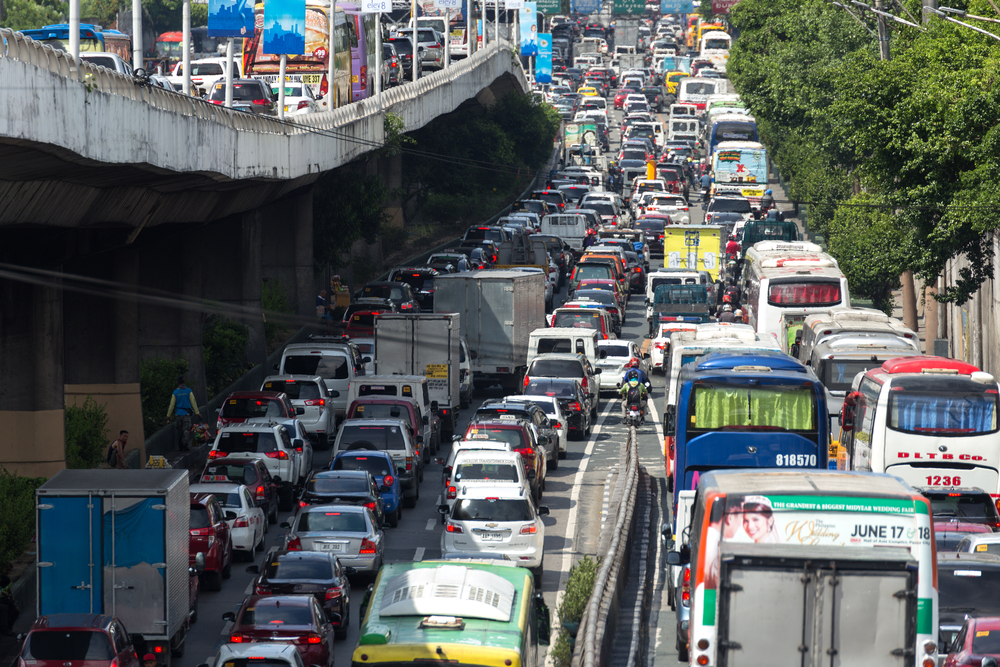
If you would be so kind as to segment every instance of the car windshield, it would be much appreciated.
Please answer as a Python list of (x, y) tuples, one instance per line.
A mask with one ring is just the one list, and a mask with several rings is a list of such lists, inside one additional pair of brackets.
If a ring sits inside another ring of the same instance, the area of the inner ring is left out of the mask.
[(277, 419), (287, 417), (280, 401), (276, 399), (262, 397), (260, 398), (230, 398), (225, 401), (221, 410), (220, 416), (224, 418), (242, 418), (247, 419), (270, 418)]
[[(532, 363), (527, 373), (528, 377), (555, 377), (578, 378), (584, 377), (584, 370), (582, 365), (579, 361), (568, 359), (536, 359)], [(563, 343), (567, 348), (571, 346), (571, 341), (566, 339), (547, 338), (539, 341), (539, 353), (543, 353), (541, 349), (541, 343)]]
[(751, 213), (751, 206), (749, 200), (741, 198), (717, 198), (711, 200), (708, 211), (715, 212), (719, 211), (724, 212)]
[(597, 212), (598, 215), (605, 216), (611, 216), (615, 215), (615, 210), (613, 205), (609, 203), (597, 202), (587, 202), (586, 207)]
[(456, 502), (452, 515), (453, 520), (469, 520), (505, 522), (510, 521), (531, 521), (535, 518), (528, 501), (524, 499), (509, 499), (489, 498), (487, 499), (466, 499)]
[(305, 605), (275, 604), (262, 605), (259, 600), (255, 606), (245, 608), (239, 622), (243, 625), (262, 627), (276, 629), (285, 626), (313, 626), (312, 614), (309, 607)]
[(393, 467), (385, 459), (380, 456), (352, 456), (337, 457), (333, 465), (333, 470), (363, 470), (371, 473), (374, 478), (378, 480), (387, 475), (391, 475), (393, 471)]
[(757, 385), (748, 387), (696, 382), (693, 391), (688, 417), (689, 431), (778, 431), (815, 432), (817, 428), (816, 410), (817, 402), (811, 385)]
[(394, 419), (410, 420), (409, 413), (406, 408), (398, 405), (386, 404), (359, 404), (355, 408), (352, 418)]
[(367, 533), (367, 525), (363, 515), (359, 512), (318, 511), (314, 512), (307, 512), (301, 515), (296, 530), (300, 532), (344, 532)]
[(635, 223), (635, 227), (645, 232), (653, 232), (658, 234), (664, 230), (664, 223), (660, 221), (639, 221)]
[(264, 383), (263, 390), (265, 391), (284, 392), (291, 400), (312, 400), (322, 398), (321, 389), (317, 383), (313, 382), (308, 382), (288, 380), (273, 380)]
[[(239, 493), (233, 492), (228, 493), (224, 492), (213, 492), (213, 494), (222, 508), (231, 508), (242, 509), (242, 505)], [(194, 514), (194, 510), (192, 510), (192, 518)]]
[(573, 383), (547, 380), (543, 379), (531, 379), (528, 384), (524, 389), (524, 394), (529, 395), (552, 396), (558, 398), (576, 398), (576, 390)]
[(562, 311), (555, 314), (552, 324), (553, 327), (570, 327), (585, 328), (599, 330), (601, 314), (583, 309), (575, 309), (575, 312)]
[(485, 227), (474, 227), (467, 230), (464, 239), (466, 241), (474, 241), (489, 240), (499, 242), (497, 243), (504, 241), (502, 232), (498, 230)]
[(343, 425), (338, 445), (339, 451), (345, 451), (369, 449), (376, 450), (401, 450), (405, 448), (405, 442), (400, 427), (387, 425)]
[(192, 505), (190, 509), (189, 528), (193, 530), (207, 528), (211, 526), (210, 517), (208, 511), (204, 506), (198, 505)]
[(608, 265), (592, 263), (585, 263), (576, 265), (575, 270), (574, 279), (578, 281), (588, 279), (613, 279), (614, 277), (612, 268)]
[[(264, 93), (262, 87), (256, 83), (233, 83), (233, 101), (250, 101), (262, 99), (270, 100), (269, 96)], [(215, 100), (224, 100), (226, 95), (225, 84), (217, 84), (214, 88), (210, 99)]]
[(239, 452), (266, 453), (278, 451), (277, 442), (274, 434), (270, 432), (252, 432), (248, 433), (232, 432), (223, 432), (219, 439), (217, 450), (225, 453)]
[[(253, 465), (239, 464), (216, 464), (214, 463), (206, 467), (203, 476), (203, 481), (229, 481), (250, 486), (258, 481), (257, 471)], [(206, 476), (211, 479), (205, 480)]]
[(477, 481), (510, 482), (517, 483), (519, 479), (516, 466), (510, 463), (480, 462), (459, 463), (455, 468), (454, 481)]
[(972, 653), (982, 655), (986, 655), (995, 656), (1000, 654), (1000, 630), (981, 630), (977, 628), (972, 645)]
[(824, 385), (831, 391), (850, 391), (854, 377), (860, 372), (866, 371), (878, 366), (882, 362), (874, 362), (867, 360), (837, 359), (820, 359), (820, 375)]
[(395, 49), (398, 55), (404, 56), (408, 56), (412, 54), (412, 45), (408, 39), (401, 39), (397, 40), (392, 40), (391, 44)]
[(627, 345), (605, 345), (598, 348), (602, 351), (605, 352), (607, 357), (631, 357), (632, 355), (630, 349)]
[(355, 478), (328, 477), (320, 475), (315, 475), (309, 481), (306, 486), (307, 491), (327, 495), (340, 493), (349, 494), (364, 494), (371, 490), (367, 480)]
[(75, 630), (46, 630), (30, 632), (20, 658), (27, 660), (76, 661), (90, 660), (108, 662), (116, 657), (108, 635), (101, 631)]
[(334, 354), (306, 354), (304, 355), (290, 355), (285, 357), (283, 368), (284, 373), (295, 375), (321, 376), (325, 379), (349, 379), (348, 360), (346, 356)]
[(483, 439), (509, 443), (513, 449), (523, 448), (527, 446), (524, 440), (524, 434), (522, 428), (503, 428), (474, 423), (470, 426), (465, 439), (472, 440)]
[(952, 609), (963, 609), (974, 610), (977, 616), (1000, 616), (1000, 597), (994, 593), (1000, 588), (1000, 568), (972, 561), (963, 563), (953, 564), (939, 567), (938, 575), (939, 593), (939, 605), (941, 610)]
[(270, 580), (328, 580), (333, 578), (332, 565), (328, 559), (301, 558), (297, 556), (289, 555), (268, 560), (265, 576)]
[(935, 519), (958, 519), (964, 522), (973, 523), (994, 523), (996, 515), (996, 510), (989, 495), (985, 493), (961, 493), (927, 492), (926, 496), (931, 500), (932, 512)]

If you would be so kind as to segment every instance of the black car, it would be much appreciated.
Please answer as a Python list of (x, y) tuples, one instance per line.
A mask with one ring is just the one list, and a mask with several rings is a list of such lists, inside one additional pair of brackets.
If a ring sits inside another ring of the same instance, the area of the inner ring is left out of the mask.
[(374, 515), (379, 526), (385, 521), (384, 503), (377, 482), (367, 470), (312, 471), (305, 481), (299, 502), (299, 508), (311, 505), (319, 505), (332, 503), (362, 505), (368, 507)]
[(1000, 556), (986, 553), (939, 553), (937, 557), (938, 600), (939, 610), (939, 653), (946, 654), (963, 625), (966, 617), (1000, 617), (1000, 597), (996, 593), (1000, 588)]
[(558, 432), (550, 422), (548, 416), (542, 408), (532, 403), (520, 402), (508, 402), (503, 399), (487, 399), (476, 411), (471, 421), (481, 421), (498, 420), (514, 418), (522, 419), (533, 424), (542, 438), (546, 437), (547, 441), (539, 441), (544, 445), (549, 469), (556, 469), (558, 464), (560, 445)]
[[(276, 115), (277, 111), (276, 107), (277, 103), (269, 84), (256, 79), (234, 79), (233, 84), (233, 109), (246, 112), (267, 115)], [(211, 103), (224, 106), (226, 97), (226, 86), (223, 81), (215, 84), (208, 98)]]
[[(412, 81), (413, 71), (413, 45), (409, 38), (396, 38), (392, 39), (384, 40), (383, 44), (392, 44), (402, 65), (404, 83)], [(418, 57), (416, 66), (417, 68), (417, 79), (422, 75), (422, 63)]]
[(393, 85), (398, 85), (403, 82), (403, 65), (394, 45), (388, 42), (383, 42), (383, 60), (386, 65), (388, 75), (384, 83), (386, 87)]
[(348, 577), (354, 569), (342, 566), (333, 553), (318, 551), (289, 551), (273, 547), (264, 557), (262, 566), (252, 565), (246, 568), (247, 573), (260, 574), (253, 583), (255, 595), (289, 595), (294, 594), (313, 595), (329, 618), (333, 614), (340, 614), (340, 622), (334, 622), (336, 639), (346, 639), (349, 622), (351, 586)]
[(569, 438), (582, 439), (590, 436), (592, 426), (591, 417), (591, 411), (587, 394), (579, 380), (574, 378), (562, 378), (536, 377), (530, 379), (524, 389), (523, 394), (530, 395), (551, 396), (556, 398), (567, 420)]
[(664, 251), (664, 245), (663, 241), (665, 224), (663, 220), (650, 219), (648, 220), (637, 220), (633, 227), (640, 230), (644, 233), (649, 248), (651, 257), (663, 257)]
[(256, 503), (266, 514), (270, 523), (276, 524), (278, 520), (278, 488), (264, 463), (258, 459), (233, 457), (226, 457), (222, 459), (210, 460), (206, 465), (198, 482), (203, 483), (232, 483), (245, 485), (250, 491)]
[(1000, 513), (990, 495), (981, 489), (974, 487), (917, 487), (920, 492), (931, 501), (932, 519), (935, 522), (957, 521), (965, 523), (984, 524), (988, 526), (995, 532), (1000, 528)]
[(531, 193), (531, 199), (538, 200), (552, 204), (558, 207), (558, 212), (562, 212), (566, 206), (566, 199), (563, 193), (557, 190), (540, 190)]
[(431, 266), (414, 266), (412, 267), (398, 267), (389, 273), (389, 282), (401, 282), (409, 285), (419, 304), (422, 312), (433, 312), (434, 286), (434, 280), (441, 273)]
[(366, 284), (361, 290), (360, 299), (378, 298), (391, 300), (399, 312), (409, 313), (420, 311), (420, 305), (409, 284), (401, 282), (375, 281)]
[(512, 240), (510, 232), (501, 226), (473, 225), (467, 229), (462, 239), (462, 244), (464, 245), (469, 242), (477, 242), (485, 240), (492, 241), (498, 245), (503, 242)]
[(647, 86), (642, 88), (640, 92), (645, 96), (651, 108), (658, 113), (662, 112), (664, 96), (662, 88), (658, 86)]

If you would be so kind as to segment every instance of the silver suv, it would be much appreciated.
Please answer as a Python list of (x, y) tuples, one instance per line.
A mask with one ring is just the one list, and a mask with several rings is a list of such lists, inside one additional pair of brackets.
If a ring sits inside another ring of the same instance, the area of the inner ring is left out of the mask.
[(319, 376), (297, 375), (274, 375), (266, 377), (260, 390), (285, 393), (294, 408), (303, 408), (303, 413), (297, 417), (303, 428), (318, 449), (327, 449), (329, 445), (329, 438), (336, 436), (336, 418), (332, 398), (340, 396), (338, 391), (327, 388), (324, 379)]
[[(420, 60), (424, 67), (432, 67), (436, 69), (444, 69), (444, 37), (435, 30), (430, 28), (418, 28), (416, 38), (418, 52), (420, 56)], [(406, 28), (397, 31), (396, 36), (413, 39), (413, 29)]]
[(302, 454), (297, 448), (302, 446), (302, 442), (292, 439), (284, 425), (272, 423), (266, 424), (243, 424), (221, 428), (208, 455), (209, 460), (219, 460), (236, 453), (241, 458), (253, 458), (261, 460), (278, 486), (279, 508), (285, 512), (293, 509), (293, 501), (304, 478), (305, 472), (300, 475), (302, 468)]

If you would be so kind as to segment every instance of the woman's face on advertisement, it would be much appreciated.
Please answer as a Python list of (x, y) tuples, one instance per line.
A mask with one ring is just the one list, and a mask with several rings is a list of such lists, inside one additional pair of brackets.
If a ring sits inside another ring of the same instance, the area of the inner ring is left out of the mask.
[(756, 541), (763, 537), (767, 534), (769, 529), (768, 518), (761, 513), (749, 512), (744, 514), (743, 521), (743, 526), (746, 533), (752, 540)]

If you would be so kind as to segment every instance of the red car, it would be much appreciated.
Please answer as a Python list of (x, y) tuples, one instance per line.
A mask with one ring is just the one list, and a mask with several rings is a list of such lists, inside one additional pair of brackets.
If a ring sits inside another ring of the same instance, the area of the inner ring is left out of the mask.
[(944, 667), (978, 667), (984, 663), (983, 659), (988, 657), (1000, 661), (1000, 617), (981, 617), (977, 618), (966, 618), (963, 625), (949, 651), (943, 663)]
[(229, 457), (224, 459), (210, 460), (206, 465), (200, 478), (200, 483), (231, 483), (242, 484), (248, 487), (254, 496), (255, 503), (262, 508), (272, 524), (278, 524), (278, 494), (277, 485), (271, 476), (265, 464), (260, 459)]
[(232, 643), (248, 643), (271, 642), (290, 643), (296, 646), (305, 665), (325, 667), (334, 667), (334, 622), (341, 622), (339, 614), (331, 612), (329, 618), (313, 595), (308, 595), (251, 595), (246, 598), (237, 613), (227, 612), (221, 618), (234, 622), (227, 642)]
[(18, 667), (63, 667), (67, 665), (83, 665), (87, 667), (140, 667), (142, 663), (137, 655), (137, 651), (121, 620), (111, 616), (95, 614), (60, 613), (40, 617), (34, 623), (25, 640), (17, 662)]
[(291, 403), (286, 394), (282, 392), (258, 391), (233, 392), (226, 398), (217, 414), (217, 428), (221, 429), (227, 426), (235, 425), (248, 422), (253, 423), (290, 420), (305, 412), (305, 408), (295, 408)]
[(189, 565), (194, 567), (197, 553), (204, 553), (205, 563), (201, 578), (207, 590), (220, 591), (222, 587), (222, 580), (230, 578), (233, 555), (233, 547), (230, 531), (225, 514), (214, 495), (205, 493), (191, 493), (189, 543)]

